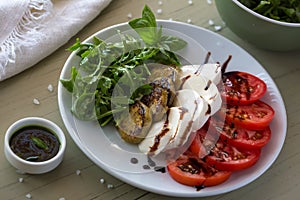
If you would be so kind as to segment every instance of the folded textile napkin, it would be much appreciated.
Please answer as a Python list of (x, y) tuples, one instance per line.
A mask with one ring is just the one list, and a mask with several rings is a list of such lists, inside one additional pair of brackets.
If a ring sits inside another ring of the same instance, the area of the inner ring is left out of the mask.
[(26, 0), (10, 0), (8, 1), (0, 1), (0, 81), (8, 78), (32, 66), (64, 44), (73, 36), (100, 13), (112, 0)]

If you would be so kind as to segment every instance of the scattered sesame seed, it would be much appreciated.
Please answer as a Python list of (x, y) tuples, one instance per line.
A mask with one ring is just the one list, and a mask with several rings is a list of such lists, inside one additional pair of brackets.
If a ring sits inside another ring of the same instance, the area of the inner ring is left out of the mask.
[(194, 1), (190, 0), (188, 2), (189, 5), (192, 5), (194, 3), (192, 2)]
[(133, 13), (128, 13), (127, 17), (130, 19), (133, 17), (132, 14)]
[(222, 26), (217, 25), (215, 26), (214, 27), (215, 31), (220, 31), (222, 28)]
[(49, 92), (53, 92), (54, 89), (52, 84), (49, 84), (47, 88)]
[(100, 180), (101, 185), (102, 184), (106, 183), (105, 182), (105, 181), (102, 177)]
[(76, 174), (79, 175), (81, 174), (81, 172), (78, 168), (78, 170), (76, 170)]
[(33, 101), (33, 102), (35, 105), (39, 105), (40, 103), (38, 99), (34, 98)]
[(164, 3), (162, 1), (158, 1), (158, 5), (162, 5)]
[(210, 25), (214, 25), (214, 21), (210, 19), (209, 21), (208, 19), (208, 24)]
[(189, 19), (188, 18), (187, 23), (192, 23), (192, 21), (193, 20)]
[(111, 184), (107, 184), (107, 189), (111, 189), (115, 187)]
[(207, 2), (210, 6), (212, 4), (212, 0), (207, 0)]
[(21, 184), (24, 180), (21, 176), (18, 180)]
[(29, 193), (24, 196), (28, 199), (31, 199), (32, 197), (30, 193)]
[(162, 9), (157, 9), (157, 14), (162, 14)]

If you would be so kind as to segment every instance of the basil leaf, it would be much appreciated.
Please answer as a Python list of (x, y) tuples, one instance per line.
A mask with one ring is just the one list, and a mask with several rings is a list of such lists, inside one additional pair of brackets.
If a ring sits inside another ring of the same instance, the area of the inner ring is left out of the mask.
[(169, 36), (162, 36), (161, 38), (161, 42), (160, 42), (162, 46), (163, 47), (168, 50), (171, 51), (177, 51), (184, 48), (187, 44), (187, 42), (182, 39), (178, 38), (179, 37)]
[(157, 28), (156, 19), (153, 13), (150, 8), (146, 5), (143, 10), (142, 13), (142, 17), (140, 18), (134, 19), (130, 21), (129, 22), (128, 24), (136, 31), (147, 46), (154, 46), (159, 42), (160, 38), (159, 39), (160, 34), (157, 32)]
[(42, 149), (48, 149), (48, 147), (46, 143), (41, 139), (37, 137), (33, 136), (32, 135), (31, 139), (36, 146)]

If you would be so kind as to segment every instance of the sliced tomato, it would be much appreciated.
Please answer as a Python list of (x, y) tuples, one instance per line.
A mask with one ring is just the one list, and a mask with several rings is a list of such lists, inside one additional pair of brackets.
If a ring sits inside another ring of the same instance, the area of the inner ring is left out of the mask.
[(245, 72), (235, 71), (230, 71), (232, 72), (227, 72), (223, 74), (222, 78), (223, 80), (223, 84), (221, 90), (221, 95), (227, 102), (229, 104), (238, 105), (236, 104), (243, 105), (250, 104), (260, 99), (266, 93), (267, 87), (264, 81), (257, 77), (251, 74)]
[(193, 153), (198, 156), (204, 156), (206, 163), (210, 165), (216, 169), (223, 171), (233, 171), (245, 169), (255, 164), (260, 156), (260, 149), (249, 150), (243, 149), (245, 150), (239, 149), (229, 144), (225, 143), (220, 139), (217, 139), (219, 134), (218, 128), (214, 127), (214, 123), (210, 119), (210, 128), (200, 129), (197, 133), (189, 149)]
[(198, 130), (191, 144), (190, 145), (189, 150), (194, 154), (200, 158), (203, 158), (210, 153), (210, 151), (215, 145), (219, 138), (219, 136), (218, 132), (213, 129), (215, 131), (209, 131), (214, 127), (209, 127), (210, 121), (210, 119), (205, 125), (205, 126)]
[(219, 112), (220, 115), (225, 118), (228, 123), (233, 123), (237, 126), (241, 127), (242, 128), (253, 130), (262, 130), (268, 127), (274, 116), (275, 112), (272, 107), (265, 103), (259, 100), (249, 105), (223, 105)]
[(259, 149), (266, 145), (269, 141), (271, 137), (271, 130), (268, 125), (268, 127), (262, 130), (253, 130), (242, 128), (236, 127), (234, 123), (229, 123), (221, 121), (216, 118), (212, 118), (212, 122), (214, 126), (220, 134), (220, 139), (226, 143), (227, 143), (240, 149)]
[(197, 157), (190, 154), (186, 154), (182, 155), (175, 161), (168, 163), (167, 168), (170, 175), (174, 180), (182, 184), (190, 186), (212, 186), (220, 184), (227, 180), (230, 177), (231, 173), (230, 171), (220, 171), (213, 168)]
[(252, 166), (259, 160), (260, 154), (260, 149), (252, 150), (240, 150), (238, 149), (219, 140), (211, 151), (209, 155), (205, 157), (205, 161), (210, 165), (219, 170), (229, 171), (233, 171), (242, 170), (248, 168)]

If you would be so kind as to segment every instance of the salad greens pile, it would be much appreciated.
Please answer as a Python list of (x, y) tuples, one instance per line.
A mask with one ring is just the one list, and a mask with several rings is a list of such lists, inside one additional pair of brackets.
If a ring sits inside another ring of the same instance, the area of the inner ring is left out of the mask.
[[(142, 12), (142, 17), (129, 21), (130, 27), (138, 34), (139, 39), (129, 34), (124, 34), (117, 30), (116, 31), (120, 41), (116, 42), (108, 42), (94, 36), (92, 43), (83, 43), (77, 38), (75, 44), (71, 46), (68, 50), (76, 52), (80, 59), (79, 66), (73, 66), (71, 70), (71, 74), (69, 79), (61, 79), (60, 81), (67, 90), (72, 93), (72, 106), (71, 111), (76, 117), (82, 120), (98, 120), (101, 126), (103, 126), (114, 120), (113, 114), (121, 112), (138, 98), (151, 92), (152, 86), (146, 82), (145, 77), (151, 73), (147, 67), (146, 63), (152, 62), (170, 65), (176, 67), (180, 66), (180, 61), (174, 52), (185, 47), (187, 43), (183, 40), (173, 36), (163, 35), (161, 26), (157, 27), (156, 19), (150, 8), (146, 5)], [(121, 95), (114, 97), (114, 105), (112, 108), (112, 94), (115, 87), (119, 87), (118, 90), (128, 94), (128, 90), (135, 90), (130, 92), (131, 96)], [(133, 70), (138, 66), (140, 70)], [(137, 86), (137, 83), (145, 83), (141, 85)]]
[(239, 0), (240, 2), (249, 8), (258, 13), (270, 18), (281, 21), (293, 23), (300, 23), (300, 0)]

